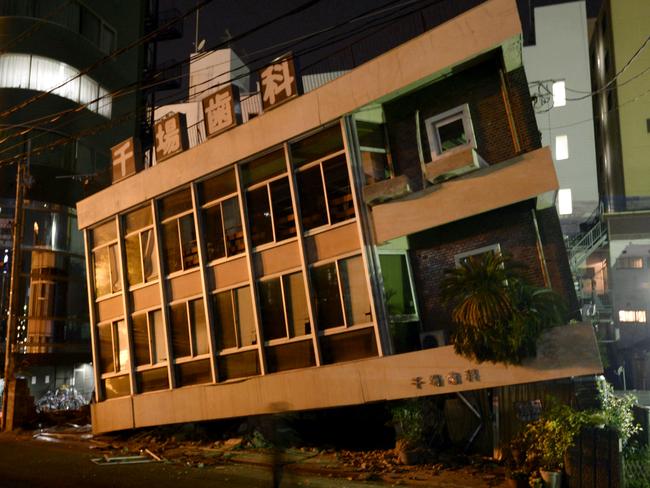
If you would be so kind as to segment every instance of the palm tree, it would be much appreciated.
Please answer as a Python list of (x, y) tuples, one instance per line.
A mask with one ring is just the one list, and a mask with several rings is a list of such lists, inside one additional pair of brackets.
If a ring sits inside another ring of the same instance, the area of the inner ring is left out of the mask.
[(520, 273), (522, 266), (511, 261), (500, 253), (489, 252), (467, 258), (459, 263), (459, 267), (445, 272), (441, 293), (443, 302), (451, 308), (451, 317), (456, 326), (452, 336), (456, 352), (479, 362), (486, 361), (512, 363), (517, 364), (526, 357), (535, 355), (537, 340), (542, 331), (551, 326), (563, 323), (565, 313), (561, 298), (550, 289), (536, 287), (527, 283)]

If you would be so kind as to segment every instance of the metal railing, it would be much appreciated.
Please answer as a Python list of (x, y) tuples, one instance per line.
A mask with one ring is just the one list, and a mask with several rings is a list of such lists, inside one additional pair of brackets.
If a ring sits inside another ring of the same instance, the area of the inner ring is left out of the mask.
[(598, 221), (592, 228), (568, 245), (569, 260), (571, 268), (574, 273), (593, 251), (603, 245), (607, 240), (607, 225), (602, 221)]

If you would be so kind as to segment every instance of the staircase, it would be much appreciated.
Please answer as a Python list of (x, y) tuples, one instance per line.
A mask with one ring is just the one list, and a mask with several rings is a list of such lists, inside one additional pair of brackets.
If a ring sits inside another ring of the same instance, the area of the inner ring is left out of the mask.
[(591, 253), (605, 244), (608, 238), (607, 229), (607, 224), (599, 219), (589, 230), (584, 233), (580, 234), (567, 242), (567, 249), (571, 270), (574, 276), (577, 274), (578, 270), (584, 263)]

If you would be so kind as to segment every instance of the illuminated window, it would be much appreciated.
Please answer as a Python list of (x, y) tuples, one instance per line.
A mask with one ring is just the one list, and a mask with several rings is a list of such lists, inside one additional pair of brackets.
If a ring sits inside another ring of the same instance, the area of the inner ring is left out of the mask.
[(642, 257), (619, 257), (616, 262), (616, 267), (620, 269), (642, 269), (644, 266), (644, 261)]
[(566, 99), (565, 82), (563, 81), (553, 82), (552, 88), (553, 98), (553, 106), (557, 107), (566, 106)]
[(571, 189), (560, 189), (558, 192), (558, 211), (559, 215), (568, 215), (572, 214), (572, 194)]
[[(0, 88), (27, 88), (38, 91), (45, 92), (52, 90), (54, 94), (81, 104), (88, 104), (87, 108), (107, 118), (111, 118), (112, 98), (108, 91), (87, 75), (77, 76), (81, 73), (75, 68), (65, 63), (52, 59), (40, 56), (25, 54), (12, 54), (0, 54)], [(103, 97), (100, 101), (95, 101), (100, 97)]]
[(619, 310), (619, 322), (634, 323), (646, 323), (646, 310)]
[(121, 291), (121, 275), (119, 261), (119, 255), (117, 245), (117, 230), (114, 220), (97, 227), (91, 231), (91, 236), (93, 245), (92, 258), (92, 265), (94, 278), (95, 298)]
[(568, 139), (567, 135), (558, 135), (555, 139), (555, 157), (557, 161), (561, 160), (565, 160), (569, 158)]

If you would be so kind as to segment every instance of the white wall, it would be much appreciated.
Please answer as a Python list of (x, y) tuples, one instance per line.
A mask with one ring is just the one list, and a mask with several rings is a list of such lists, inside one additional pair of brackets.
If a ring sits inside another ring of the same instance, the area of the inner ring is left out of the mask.
[[(536, 116), (539, 129), (542, 134), (542, 144), (551, 147), (555, 166), (561, 188), (570, 188), (573, 200), (573, 215), (563, 217), (563, 226), (571, 221), (577, 223), (589, 216), (598, 204), (598, 193), (592, 106), (591, 97), (581, 101), (567, 101), (565, 106), (552, 108), (546, 111), (539, 110)], [(591, 88), (586, 10), (584, 0), (562, 4), (535, 8), (535, 23), (536, 45), (524, 48), (524, 64), (529, 83), (545, 80), (565, 80), (567, 88), (589, 92)], [(555, 138), (559, 135), (568, 135), (569, 159), (555, 161)], [(566, 90), (566, 98), (577, 98), (583, 94)], [(552, 81), (544, 84), (551, 90)]]

